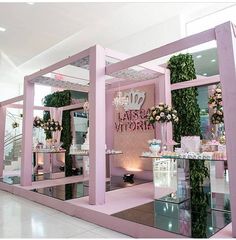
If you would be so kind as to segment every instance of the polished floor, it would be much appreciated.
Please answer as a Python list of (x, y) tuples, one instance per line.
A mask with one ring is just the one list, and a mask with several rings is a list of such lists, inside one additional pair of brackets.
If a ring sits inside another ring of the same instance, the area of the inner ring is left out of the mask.
[(69, 216), (65, 214), (55, 210), (33, 202), (3, 191), (0, 191), (0, 238), (131, 238), (125, 235), (99, 226), (74, 217)]

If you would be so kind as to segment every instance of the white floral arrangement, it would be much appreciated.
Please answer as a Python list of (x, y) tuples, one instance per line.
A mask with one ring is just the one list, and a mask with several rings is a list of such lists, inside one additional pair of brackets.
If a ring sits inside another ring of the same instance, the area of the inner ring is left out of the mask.
[(173, 122), (177, 123), (179, 119), (178, 120), (177, 111), (173, 108), (163, 103), (159, 103), (159, 105), (155, 106), (150, 109), (150, 114), (149, 112), (148, 119), (149, 123), (153, 124), (156, 122), (164, 123), (167, 122)]
[(12, 128), (14, 129), (19, 127), (19, 123), (15, 122), (12, 123)]
[(84, 112), (88, 113), (89, 111), (89, 103), (90, 102), (86, 101), (83, 106), (83, 108)]
[(44, 123), (43, 119), (37, 116), (36, 116), (33, 121), (33, 126), (37, 128), (44, 128)]
[(153, 140), (148, 140), (148, 144), (151, 146), (152, 145), (160, 145), (161, 144), (161, 140), (157, 139), (151, 139)]
[(209, 107), (213, 109), (213, 113), (211, 117), (211, 121), (213, 125), (214, 124), (224, 123), (223, 105), (222, 96), (222, 91), (219, 85), (218, 85), (211, 96), (209, 98), (209, 102), (208, 100)]
[(63, 129), (59, 122), (54, 120), (55, 119), (49, 119), (44, 125), (44, 129), (47, 131), (53, 131), (51, 132), (61, 131)]

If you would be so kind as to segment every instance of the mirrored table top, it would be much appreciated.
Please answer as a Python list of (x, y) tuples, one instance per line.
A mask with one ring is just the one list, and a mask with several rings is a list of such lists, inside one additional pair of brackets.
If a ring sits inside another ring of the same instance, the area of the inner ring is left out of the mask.
[(112, 216), (156, 228), (188, 237), (199, 238), (208, 238), (212, 236), (231, 222), (229, 195), (220, 193), (213, 193), (212, 200), (204, 194), (200, 193), (200, 196), (197, 192), (196, 194), (192, 194), (191, 198), (179, 204), (172, 203), (159, 200), (155, 200), (151, 202), (113, 214)]

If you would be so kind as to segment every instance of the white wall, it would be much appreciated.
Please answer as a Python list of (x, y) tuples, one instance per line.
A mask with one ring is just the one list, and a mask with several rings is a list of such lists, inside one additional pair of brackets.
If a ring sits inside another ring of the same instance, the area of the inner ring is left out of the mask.
[[(109, 48), (122, 52), (132, 55), (136, 55), (153, 49), (172, 42), (179, 39), (183, 37), (182, 24), (183, 26), (182, 20), (180, 16), (175, 16), (168, 20), (159, 24), (154, 25), (143, 30), (118, 41), (110, 45)], [(155, 62), (162, 64), (170, 58), (168, 57), (161, 59)]]
[(0, 87), (1, 91), (0, 97), (0, 101), (6, 100), (13, 97), (20, 95), (20, 84), (22, 81), (23, 77), (21, 73), (18, 69), (3, 52), (0, 52)]
[(177, 16), (159, 24), (154, 25), (134, 34), (120, 40), (114, 43), (109, 46), (111, 48), (128, 54), (133, 55), (139, 54), (158, 47), (171, 42), (180, 38), (181, 36), (181, 23), (180, 16)]

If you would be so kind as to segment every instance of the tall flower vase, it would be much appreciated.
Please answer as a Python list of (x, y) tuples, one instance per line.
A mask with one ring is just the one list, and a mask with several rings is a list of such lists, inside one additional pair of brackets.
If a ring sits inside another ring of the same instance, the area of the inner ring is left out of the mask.
[(224, 129), (224, 124), (222, 123), (218, 123), (220, 124), (215, 124), (214, 127), (215, 132), (214, 130), (214, 132), (215, 140), (223, 143), (225, 142), (225, 135), (224, 137), (225, 133), (224, 135), (225, 130)]
[(168, 150), (167, 149), (167, 123), (165, 122), (160, 124), (161, 130), (161, 136), (162, 146), (161, 150), (164, 151)]

